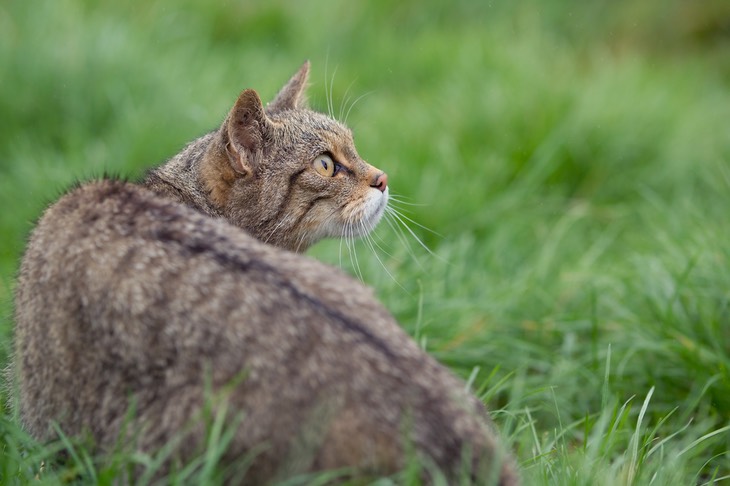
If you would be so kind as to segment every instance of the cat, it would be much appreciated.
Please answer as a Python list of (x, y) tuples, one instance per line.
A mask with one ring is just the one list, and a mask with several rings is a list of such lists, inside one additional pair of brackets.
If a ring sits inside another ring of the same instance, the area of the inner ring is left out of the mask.
[(140, 184), (107, 178), (79, 184), (46, 209), (31, 234), (20, 267), (15, 294), (14, 376), (17, 381), (19, 415), (26, 430), (41, 441), (54, 437), (52, 420), (69, 436), (88, 434), (102, 451), (110, 451), (122, 440), (149, 454), (173, 443), (170, 459), (160, 468), (163, 473), (190, 460), (205, 446), (206, 424), (201, 417), (210, 406), (225, 417), (232, 436), (220, 463), (226, 467), (250, 457), (243, 482), (262, 485), (301, 472), (348, 468), (353, 477), (388, 475), (405, 468), (411, 449), (421, 461), (456, 479), (467, 466), (473, 480), (505, 485), (518, 484), (516, 468), (499, 443), (483, 404), (466, 391), (465, 384), (419, 348), (367, 288), (340, 271), (300, 254), (321, 238), (363, 235), (374, 228), (387, 206), (389, 190), (386, 173), (364, 162), (356, 152), (350, 130), (341, 123), (305, 107), (304, 93), (310, 68), (307, 61), (266, 107), (252, 88), (243, 91), (219, 128), (196, 140), (162, 166), (149, 171)]

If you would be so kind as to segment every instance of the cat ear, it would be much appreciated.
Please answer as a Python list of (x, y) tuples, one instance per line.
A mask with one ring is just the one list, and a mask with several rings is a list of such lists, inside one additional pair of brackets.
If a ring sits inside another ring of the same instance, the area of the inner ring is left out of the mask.
[(298, 109), (305, 104), (304, 90), (306, 88), (310, 65), (309, 61), (306, 61), (298, 71), (287, 83), (280, 91), (277, 95), (274, 100), (267, 104), (266, 110), (273, 113), (278, 111)]
[(241, 174), (250, 174), (252, 169), (262, 157), (266, 140), (270, 138), (271, 124), (264, 111), (263, 105), (256, 91), (252, 89), (246, 89), (241, 93), (224, 124), (223, 131), (223, 138), (226, 152), (234, 169)]

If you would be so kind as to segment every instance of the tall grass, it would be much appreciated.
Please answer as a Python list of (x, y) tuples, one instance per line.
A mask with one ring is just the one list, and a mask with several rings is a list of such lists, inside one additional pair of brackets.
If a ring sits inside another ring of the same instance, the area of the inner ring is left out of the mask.
[[(374, 237), (377, 258), (367, 244), (357, 246), (357, 265), (340, 242), (324, 242), (310, 253), (359, 274), (425, 349), (464, 377), (489, 406), (506, 443), (514, 449), (528, 484), (709, 484), (730, 480), (730, 130), (730, 65), (727, 26), (730, 10), (723, 1), (516, 2), (422, 1), (353, 3), (272, 1), (264, 4), (150, 1), (132, 8), (123, 3), (74, 0), (9, 1), (0, 5), (0, 135), (0, 365), (8, 361), (12, 333), (11, 300), (14, 272), (32, 221), (71, 181), (113, 172), (133, 177), (177, 151), (185, 142), (218, 124), (241, 89), (252, 86), (268, 99), (306, 57), (313, 61), (311, 104), (324, 111), (330, 83), (336, 111), (349, 112), (361, 156), (387, 171), (402, 214), (417, 222), (409, 227), (435, 254), (426, 252), (407, 231), (382, 224)], [(8, 406), (0, 417), (0, 483), (23, 484), (38, 476), (42, 482), (111, 482), (140, 457), (96, 458), (73, 441), (39, 445), (25, 435)], [(215, 444), (191, 473), (214, 481)]]

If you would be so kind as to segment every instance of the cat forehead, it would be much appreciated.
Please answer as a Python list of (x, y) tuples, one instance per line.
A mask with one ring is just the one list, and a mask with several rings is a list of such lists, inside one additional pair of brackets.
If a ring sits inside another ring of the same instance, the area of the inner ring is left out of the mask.
[(287, 131), (314, 132), (326, 137), (344, 137), (348, 140), (352, 140), (352, 132), (348, 127), (337, 121), (321, 113), (309, 110), (302, 109), (296, 110), (285, 111), (270, 115), (271, 120), (279, 124)]

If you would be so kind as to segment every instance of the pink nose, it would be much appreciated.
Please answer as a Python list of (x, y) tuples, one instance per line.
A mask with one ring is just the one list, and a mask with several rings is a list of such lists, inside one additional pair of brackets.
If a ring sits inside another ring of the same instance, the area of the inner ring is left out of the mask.
[(380, 172), (375, 178), (371, 186), (372, 187), (376, 188), (382, 192), (384, 192), (387, 187), (387, 174), (383, 172)]

